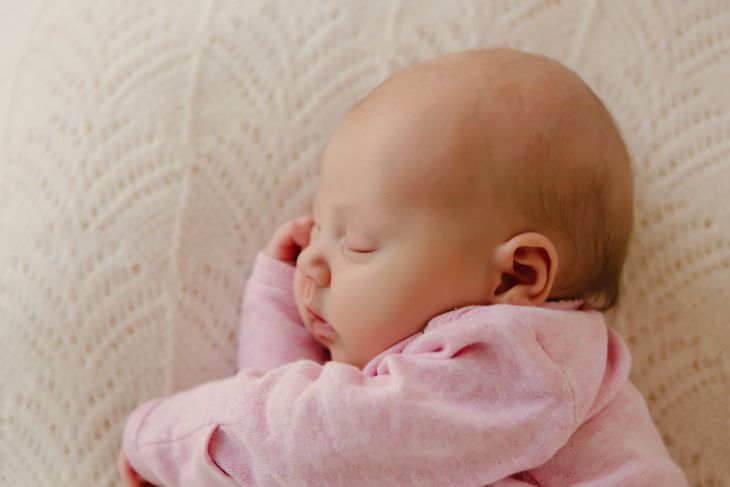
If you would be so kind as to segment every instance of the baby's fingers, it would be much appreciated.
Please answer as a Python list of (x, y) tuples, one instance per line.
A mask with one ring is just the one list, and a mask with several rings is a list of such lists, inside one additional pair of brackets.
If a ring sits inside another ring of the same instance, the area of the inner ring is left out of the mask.
[(120, 455), (118, 463), (118, 471), (123, 481), (125, 486), (130, 487), (138, 487), (142, 486), (146, 484), (132, 468), (129, 464), (123, 452)]
[(302, 216), (289, 220), (278, 228), (274, 235), (265, 248), (265, 253), (271, 257), (290, 264), (295, 265), (298, 254), (309, 244), (309, 232), (311, 231), (312, 219), (309, 215), (302, 215)]
[(311, 215), (304, 215), (292, 220), (293, 226), (291, 233), (292, 242), (301, 249), (305, 248), (309, 245), (309, 241), (312, 225), (313, 227), (313, 219)]

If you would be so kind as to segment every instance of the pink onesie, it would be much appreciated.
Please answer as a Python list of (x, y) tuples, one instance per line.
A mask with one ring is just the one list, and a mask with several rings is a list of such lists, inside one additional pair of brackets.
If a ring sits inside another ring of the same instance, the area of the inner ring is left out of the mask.
[(622, 337), (606, 327), (602, 314), (577, 301), (562, 301), (539, 307), (505, 305), (467, 306), (432, 317), (424, 330), (399, 342), (370, 361), (362, 370), (350, 365), (325, 361), (325, 351), (308, 335), (298, 315), (293, 294), (294, 267), (259, 253), (245, 291), (239, 339), (239, 372), (233, 377), (206, 383), (189, 390), (143, 403), (129, 416), (124, 433), (124, 450), (132, 467), (151, 483), (167, 486), (413, 486), (635, 486), (687, 486), (686, 477), (669, 456), (639, 391), (628, 380), (631, 357)]

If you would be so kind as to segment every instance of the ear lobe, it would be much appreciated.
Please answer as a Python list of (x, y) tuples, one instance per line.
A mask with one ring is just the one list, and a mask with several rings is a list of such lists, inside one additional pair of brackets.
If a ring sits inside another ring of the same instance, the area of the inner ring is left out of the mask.
[(545, 235), (533, 232), (518, 235), (500, 246), (497, 252), (497, 272), (500, 273), (499, 284), (492, 294), (490, 302), (496, 303), (541, 306), (549, 296), (557, 270), (557, 253), (553, 244)]

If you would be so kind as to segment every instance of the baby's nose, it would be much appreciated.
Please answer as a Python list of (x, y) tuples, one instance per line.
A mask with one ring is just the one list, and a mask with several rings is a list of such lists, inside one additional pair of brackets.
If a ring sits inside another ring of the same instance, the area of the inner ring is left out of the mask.
[(321, 287), (329, 286), (330, 280), (330, 270), (325, 258), (321, 251), (315, 245), (311, 245), (301, 251), (297, 259), (297, 267), (304, 276), (309, 278)]

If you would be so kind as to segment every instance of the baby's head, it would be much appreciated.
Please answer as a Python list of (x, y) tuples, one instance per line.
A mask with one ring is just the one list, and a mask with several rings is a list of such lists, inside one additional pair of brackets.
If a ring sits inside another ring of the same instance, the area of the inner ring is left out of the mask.
[[(360, 367), (394, 344), (420, 330), (436, 315), (463, 306), (501, 303), (540, 307), (547, 299), (582, 298), (603, 311), (616, 304), (619, 278), (633, 221), (633, 185), (627, 149), (603, 104), (577, 75), (553, 60), (507, 49), (470, 51), (447, 55), (404, 70), (383, 82), (350, 110), (331, 138), (322, 159), (320, 185), (313, 204), (314, 223), (309, 243), (296, 260), (295, 293), (298, 310), (312, 336), (330, 350), (332, 359)], [(318, 324), (308, 309), (322, 317), (331, 327)]]

